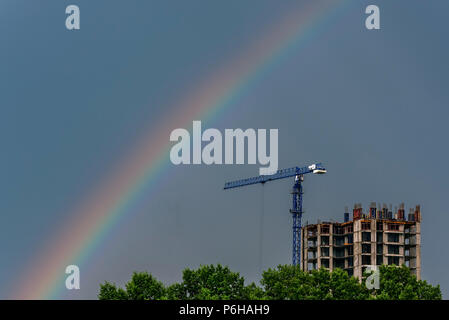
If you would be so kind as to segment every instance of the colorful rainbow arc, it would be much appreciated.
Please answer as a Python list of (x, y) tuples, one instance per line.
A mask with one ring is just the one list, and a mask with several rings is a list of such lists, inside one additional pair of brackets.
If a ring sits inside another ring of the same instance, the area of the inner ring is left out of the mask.
[(163, 169), (168, 167), (169, 161), (168, 157), (170, 145), (169, 140), (170, 133), (173, 129), (190, 126), (193, 120), (208, 119), (216, 115), (268, 68), (285, 55), (290, 49), (308, 38), (316, 28), (324, 24), (340, 8), (350, 1), (346, 0), (314, 0), (305, 8), (290, 12), (276, 25), (265, 33), (250, 46), (234, 59), (213, 72), (191, 95), (180, 100), (176, 105), (179, 112), (165, 116), (156, 127), (151, 128), (143, 137), (116, 172), (105, 179), (96, 192), (94, 192), (70, 215), (71, 219), (58, 233), (40, 255), (35, 258), (13, 294), (13, 298), (24, 299), (46, 299), (54, 297), (64, 285), (64, 271), (66, 266), (75, 263), (82, 265), (113, 226), (130, 212), (129, 208), (143, 190), (148, 190), (148, 186), (154, 186)]

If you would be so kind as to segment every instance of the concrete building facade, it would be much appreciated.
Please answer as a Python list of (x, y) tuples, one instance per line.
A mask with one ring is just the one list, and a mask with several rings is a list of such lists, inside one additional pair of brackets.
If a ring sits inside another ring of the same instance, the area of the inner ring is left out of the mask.
[(421, 217), (420, 206), (411, 209), (406, 220), (403, 204), (393, 211), (384, 204), (382, 208), (376, 208), (376, 203), (371, 203), (369, 210), (366, 214), (359, 203), (354, 206), (352, 220), (349, 219), (349, 214), (347, 208), (344, 217), (344, 222), (320, 222), (303, 227), (301, 238), (301, 268), (306, 271), (324, 267), (331, 271), (336, 268), (340, 268), (352, 275), (361, 279), (366, 267), (380, 265), (400, 265), (405, 264), (418, 279), (420, 279), (421, 267), (421, 254), (420, 250), (421, 238), (420, 231)]

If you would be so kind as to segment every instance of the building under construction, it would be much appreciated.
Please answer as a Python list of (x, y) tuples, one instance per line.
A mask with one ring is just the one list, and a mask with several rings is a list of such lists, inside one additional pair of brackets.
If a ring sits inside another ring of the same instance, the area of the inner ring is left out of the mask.
[(344, 223), (330, 222), (319, 222), (315, 224), (304, 226), (301, 238), (301, 266), (303, 270), (311, 270), (323, 267), (331, 271), (335, 268), (340, 268), (347, 271), (349, 275), (353, 275), (361, 279), (363, 273), (368, 266), (390, 264), (400, 265), (405, 264), (418, 279), (420, 279), (421, 262), (420, 247), (420, 224), (421, 220), (420, 205), (410, 209), (410, 213), (405, 217), (404, 204), (392, 211), (391, 204), (389, 208), (385, 205), (376, 207), (376, 203), (371, 203), (369, 211), (364, 213), (361, 204), (354, 205), (352, 220), (350, 220), (349, 209), (345, 210)]

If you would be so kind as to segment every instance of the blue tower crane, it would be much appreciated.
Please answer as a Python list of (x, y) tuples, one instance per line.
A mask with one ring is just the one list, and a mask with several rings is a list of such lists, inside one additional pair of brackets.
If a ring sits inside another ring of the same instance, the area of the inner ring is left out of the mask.
[(264, 175), (225, 183), (224, 189), (230, 189), (259, 183), (263, 184), (269, 181), (287, 178), (290, 177), (295, 177), (295, 180), (291, 194), (292, 194), (293, 198), (292, 208), (290, 212), (293, 218), (293, 240), (292, 263), (295, 266), (301, 263), (300, 255), (301, 249), (300, 250), (301, 238), (301, 220), (303, 212), (302, 196), (303, 192), (302, 182), (304, 181), (304, 175), (309, 173), (320, 174), (324, 174), (327, 172), (320, 162), (306, 167), (296, 167), (278, 170), (274, 175)]

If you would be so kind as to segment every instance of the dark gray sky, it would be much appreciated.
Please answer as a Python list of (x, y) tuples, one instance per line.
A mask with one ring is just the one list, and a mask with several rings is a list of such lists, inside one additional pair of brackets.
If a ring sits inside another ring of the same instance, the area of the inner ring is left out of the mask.
[[(94, 188), (142, 133), (156, 124), (175, 99), (194, 89), (196, 81), (240, 52), (249, 42), (291, 10), (300, 10), (306, 1), (136, 1), (100, 1), (0, 0), (0, 252), (0, 297), (7, 298), (25, 271), (33, 266), (33, 259), (85, 195), (85, 191)], [(449, 106), (448, 26), (449, 2), (445, 0), (358, 1), (353, 1), (318, 29), (304, 44), (293, 49), (247, 88), (220, 117), (203, 123), (203, 127), (226, 128), (279, 128), (279, 167), (283, 168), (322, 161), (329, 171), (326, 176), (306, 177), (304, 222), (319, 219), (342, 220), (344, 207), (360, 202), (366, 207), (371, 201), (422, 206), (422, 278), (441, 285), (446, 298), (449, 291), (447, 233), (449, 222), (446, 208), (449, 176), (447, 147)], [(258, 281), (259, 270), (291, 262), (290, 179), (228, 191), (221, 190), (225, 181), (258, 175), (258, 165), (228, 166), (170, 166), (155, 189), (109, 232), (86, 262), (81, 265), (81, 291), (59, 291), (57, 298), (95, 298), (101, 281), (107, 280), (123, 285), (134, 271), (148, 271), (167, 284), (181, 280), (182, 268), (220, 262), (242, 273), (248, 281)], [(381, 31), (369, 31), (364, 28), (364, 9), (369, 4), (379, 4), (381, 11)], [(65, 6), (76, 3), (81, 8), (81, 31), (70, 32), (65, 29)], [(260, 219), (264, 215), (261, 246)]]

